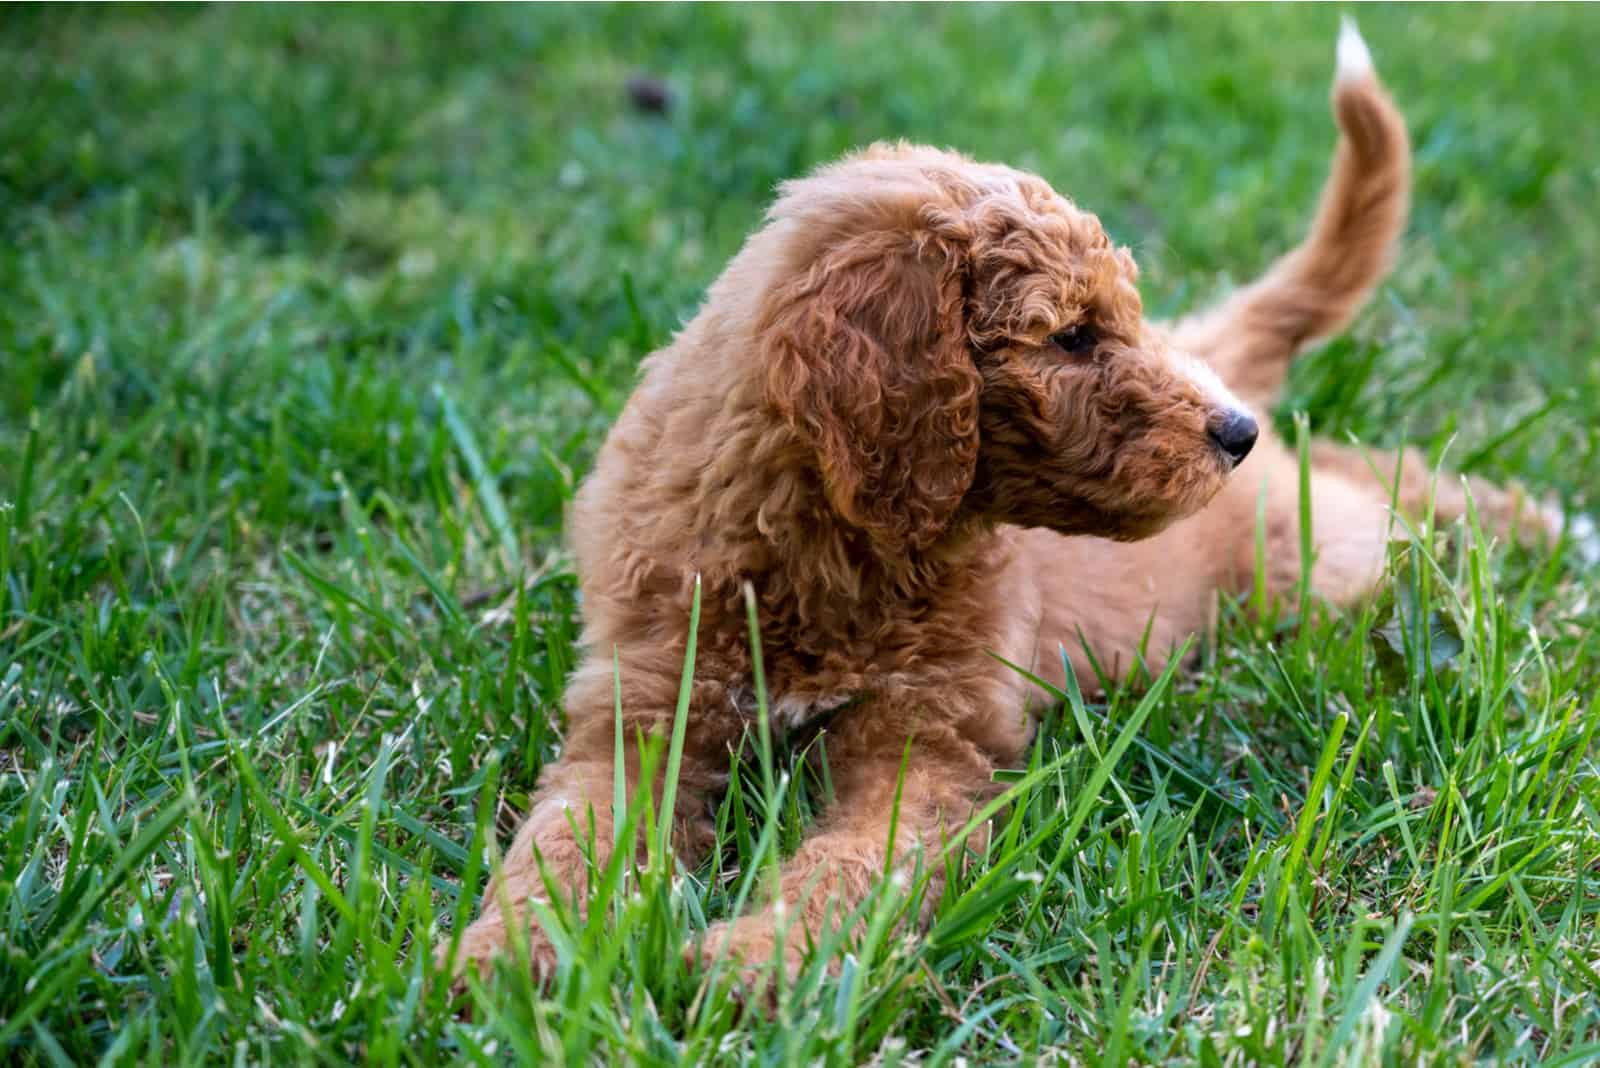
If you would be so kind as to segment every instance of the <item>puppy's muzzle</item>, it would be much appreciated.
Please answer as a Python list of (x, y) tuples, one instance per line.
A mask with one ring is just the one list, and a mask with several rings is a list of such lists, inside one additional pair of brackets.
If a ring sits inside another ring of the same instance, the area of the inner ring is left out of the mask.
[(1234, 466), (1242, 462), (1251, 451), (1259, 436), (1259, 428), (1257, 422), (1249, 413), (1239, 410), (1221, 412), (1211, 419), (1207, 427), (1209, 436)]

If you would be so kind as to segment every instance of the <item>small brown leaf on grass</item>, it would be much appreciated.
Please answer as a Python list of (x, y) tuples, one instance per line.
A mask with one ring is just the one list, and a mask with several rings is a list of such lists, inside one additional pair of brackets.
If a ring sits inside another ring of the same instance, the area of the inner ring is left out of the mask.
[(625, 91), (630, 101), (636, 110), (647, 114), (664, 115), (670, 111), (673, 101), (673, 96), (670, 86), (661, 78), (646, 73), (637, 73), (630, 76), (625, 83)]

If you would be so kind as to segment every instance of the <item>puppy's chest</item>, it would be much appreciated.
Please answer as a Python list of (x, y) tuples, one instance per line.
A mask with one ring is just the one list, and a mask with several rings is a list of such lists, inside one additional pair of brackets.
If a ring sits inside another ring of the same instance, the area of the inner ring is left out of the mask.
[[(861, 698), (862, 691), (797, 689), (767, 695), (766, 712), (769, 724), (779, 736), (813, 731), (826, 726), (833, 717)], [(753, 723), (760, 716), (761, 706), (754, 685), (746, 684), (730, 689), (730, 699), (741, 718)]]
[[(994, 655), (1026, 669), (1034, 667), (1038, 619), (1037, 592), (1006, 570), (987, 597), (919, 605), (890, 626), (879, 620), (854, 620), (829, 628), (805, 627), (790, 619), (763, 619), (767, 693), (765, 706), (769, 724), (779, 732), (807, 731), (836, 722), (840, 716), (873, 715), (881, 710), (900, 720), (908, 710), (916, 721), (925, 716), (958, 721), (1024, 709), (1025, 678)], [(753, 723), (761, 711), (752, 677), (747, 676), (728, 691), (740, 719)]]
[[(780, 735), (809, 734), (838, 721), (839, 717), (888, 713), (897, 720), (910, 711), (919, 722), (924, 717), (964, 722), (974, 715), (1023, 710), (1022, 676), (980, 648), (943, 658), (935, 658), (906, 665), (853, 667), (847, 670), (769, 671), (765, 707), (768, 724)], [(763, 709), (752, 678), (729, 687), (729, 700), (741, 719), (753, 725)], [(1028, 659), (1012, 642), (996, 642), (993, 650), (1013, 663), (1026, 664)]]

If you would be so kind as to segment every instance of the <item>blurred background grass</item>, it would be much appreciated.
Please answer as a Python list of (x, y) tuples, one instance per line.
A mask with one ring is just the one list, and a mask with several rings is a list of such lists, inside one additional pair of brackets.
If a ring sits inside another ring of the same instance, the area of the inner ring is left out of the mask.
[[(0, 696), (8, 935), (0, 1004), (26, 1005), (69, 1060), (103, 1050), (132, 1020), (159, 1021), (183, 1055), (205, 1060), (225, 1034), (310, 1056), (312, 1034), (352, 1039), (342, 1017), (393, 1023), (381, 982), (352, 993), (342, 933), (329, 953), (279, 953), (305, 902), (241, 883), (228, 900), (239, 966), (217, 1023), (168, 982), (185, 950), (144, 929), (144, 912), (188, 908), (160, 873), (199, 871), (179, 841), (114, 864), (178, 771), (181, 712), (272, 735), (259, 751), (308, 827), (347, 827), (383, 734), (403, 739), (381, 828), (398, 879), (433, 852), (455, 873), (488, 755), (504, 759), (504, 830), (555, 741), (552, 719), (573, 653), (572, 585), (559, 547), (563, 508), (648, 350), (667, 339), (760, 215), (775, 183), (875, 138), (911, 137), (1036, 170), (1092, 211), (1141, 261), (1148, 306), (1172, 315), (1251, 277), (1301, 233), (1333, 147), (1327, 97), (1338, 11), (1299, 7), (3, 7), (0, 16), (0, 534)], [(1599, 17), (1586, 7), (1362, 7), (1359, 20), (1417, 145), (1415, 208), (1397, 270), (1352, 331), (1297, 367), (1290, 398), (1324, 432), (1389, 444), (1407, 436), (1495, 477), (1514, 475), (1593, 507), (1600, 391), (1594, 308), (1600, 281)], [(185, 817), (242, 850), (265, 829), (223, 766)], [(96, 925), (61, 936), (48, 879), (76, 856), (105, 895)], [(1254, 743), (1295, 783), (1316, 756), (1295, 731), (1267, 722)], [(1583, 631), (1567, 631), (1562, 684), (1581, 694), (1596, 675)], [(478, 618), (514, 585), (525, 561), (538, 575), (517, 617)], [(666, 111), (641, 110), (626, 88), (640, 74), (666, 86)], [(359, 935), (407, 941), (410, 918), (379, 910)], [(1400, 770), (1438, 786), (1444, 773), (1407, 749)], [(257, 997), (291, 1025), (248, 1023)], [(40, 978), (61, 977), (60, 998), (33, 1003)], [(1253, 675), (1217, 676), (1249, 702)], [(1212, 985), (1256, 967), (1236, 956)], [(1538, 570), (1517, 559), (1512, 582)]]
[[(235, 360), (243, 389), (288, 407), (308, 364), (383, 349), (380, 380), (487, 375), (492, 422), (515, 427), (543, 410), (565, 428), (579, 415), (557, 398), (575, 383), (560, 350), (613, 401), (636, 358), (680, 321), (759, 214), (775, 182), (877, 137), (921, 139), (1037, 170), (1095, 212), (1141, 259), (1153, 309), (1172, 312), (1254, 273), (1298, 233), (1323, 172), (1332, 134), (1325, 104), (1335, 12), (1323, 9), (997, 7), (932, 9), (768, 7), (735, 8), (257, 9), (6, 11), (13, 92), (0, 115), (0, 208), (9, 241), (7, 332), (24, 353), (4, 401), (12, 421), (48, 402), (87, 352), (114, 387), (145, 375), (199, 380)], [(1411, 418), (1425, 434), (1466, 421), (1476, 439), (1562, 389), (1597, 386), (1590, 294), (1596, 291), (1595, 187), (1600, 125), (1579, 121), (1596, 93), (1585, 67), (1600, 35), (1585, 9), (1416, 8), (1364, 10), (1365, 30), (1413, 128), (1418, 158), (1416, 214), (1397, 276), (1357, 336), (1385, 343), (1381, 371), (1304, 398), (1323, 425), (1383, 438)], [(293, 351), (294, 361), (252, 356), (230, 336), (188, 362), (172, 351), (183, 312), (225, 300), (256, 330), (252, 345)], [(1553, 418), (1539, 439), (1500, 458), (1576, 489), (1592, 420)], [(674, 104), (663, 118), (631, 108), (623, 83), (636, 71), (664, 79)], [(107, 310), (105, 287), (122, 289), (122, 308)], [(351, 475), (371, 461), (356, 454), (339, 464)]]

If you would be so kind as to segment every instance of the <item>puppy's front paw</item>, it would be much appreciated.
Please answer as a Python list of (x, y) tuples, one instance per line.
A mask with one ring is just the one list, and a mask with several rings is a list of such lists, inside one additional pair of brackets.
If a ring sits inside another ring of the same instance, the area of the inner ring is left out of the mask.
[[(462, 934), (454, 956), (450, 957), (451, 941), (445, 938), (435, 949), (434, 958), (437, 971), (450, 977), (453, 994), (458, 996), (466, 991), (466, 975), (473, 970), (486, 984), (492, 975), (496, 960), (511, 953), (510, 933), (502, 916), (496, 911), (484, 915), (470, 925)], [(542, 987), (549, 984), (556, 972), (557, 956), (553, 945), (536, 922), (529, 925), (526, 939), (532, 972), (536, 983)]]
[(702, 939), (686, 948), (684, 954), (687, 966), (708, 975), (718, 967), (722, 976), (733, 976), (733, 997), (744, 1006), (770, 1012), (776, 1007), (777, 969), (781, 967), (785, 981), (792, 983), (803, 965), (804, 955), (793, 938), (780, 946), (776, 918), (768, 912), (713, 924), (707, 929)]

